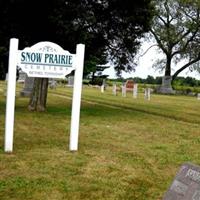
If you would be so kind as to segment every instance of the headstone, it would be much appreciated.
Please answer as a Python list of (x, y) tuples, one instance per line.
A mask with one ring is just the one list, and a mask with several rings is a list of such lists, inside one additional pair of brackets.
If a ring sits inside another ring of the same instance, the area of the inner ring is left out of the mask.
[(17, 82), (22, 83), (24, 83), (26, 78), (26, 73), (22, 72), (19, 72), (19, 77)]
[(197, 100), (200, 100), (200, 93), (198, 93), (197, 96)]
[(126, 86), (123, 82), (122, 87), (122, 97), (126, 97)]
[[(7, 95), (7, 91), (4, 87), (4, 91), (3, 91), (5, 98)], [(7, 82), (8, 80), (8, 73), (6, 73), (5, 81)]]
[(150, 100), (151, 92), (151, 88), (145, 88), (144, 94), (144, 98), (148, 100)]
[(138, 84), (135, 83), (133, 86), (133, 97), (136, 98), (137, 98), (138, 90)]
[(172, 183), (168, 190), (165, 194), (163, 198), (163, 200), (200, 200), (200, 166), (195, 165), (190, 163), (186, 163), (182, 165), (180, 169)]
[(49, 85), (50, 89), (56, 89), (57, 83), (57, 81), (53, 79), (51, 81), (50, 79)]
[(21, 96), (26, 97), (30, 97), (31, 94), (33, 89), (34, 83), (34, 78), (32, 77), (28, 77), (26, 74), (26, 76), (23, 89), (22, 90), (20, 93)]
[(126, 90), (129, 91), (133, 91), (134, 85), (134, 81), (132, 80), (127, 80), (125, 84), (126, 86)]
[(74, 83), (74, 76), (69, 76), (68, 78), (68, 82), (67, 86), (72, 87), (73, 87)]
[(162, 79), (162, 84), (158, 89), (157, 87), (157, 91), (158, 93), (167, 94), (175, 94), (175, 92), (172, 88), (171, 84), (172, 78), (171, 76), (163, 76)]
[(5, 81), (8, 81), (8, 73), (6, 73)]
[(103, 83), (101, 86), (101, 93), (104, 93), (104, 89), (105, 87)]
[(115, 95), (116, 97), (117, 93), (117, 87), (116, 83), (114, 84), (113, 85), (113, 95)]

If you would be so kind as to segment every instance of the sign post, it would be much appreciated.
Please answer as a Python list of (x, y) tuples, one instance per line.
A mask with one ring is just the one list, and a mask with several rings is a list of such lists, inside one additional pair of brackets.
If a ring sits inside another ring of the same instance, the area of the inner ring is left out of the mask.
[(13, 39), (10, 40), (9, 55), (8, 83), (7, 90), (6, 110), (6, 114), (5, 131), (5, 151), (8, 152), (12, 152), (13, 150), (13, 144), (14, 126), (14, 118), (15, 100), (16, 82), (16, 77), (17, 61), (18, 43), (18, 39), (13, 38)]
[(77, 68), (75, 71), (74, 84), (73, 92), (72, 111), (71, 120), (70, 139), (70, 151), (77, 151), (78, 149), (78, 140), (80, 113), (81, 96), (82, 88), (83, 67), (84, 63), (84, 56), (85, 46), (82, 44), (78, 44), (76, 50), (76, 61), (75, 61)]
[(12, 152), (13, 150), (14, 121), (15, 96), (16, 84), (16, 69), (18, 65), (29, 77), (54, 78), (65, 78), (65, 76), (75, 70), (75, 75), (72, 108), (71, 121), (70, 144), (70, 150), (75, 152), (78, 148), (78, 138), (80, 115), (80, 109), (81, 99), (82, 83), (84, 60), (85, 45), (79, 43), (76, 48), (76, 54), (71, 54), (63, 49), (58, 45), (54, 43), (48, 42), (40, 42), (36, 44), (29, 48), (25, 48), (24, 50), (18, 50), (18, 39), (10, 39), (9, 65), (8, 83), (7, 92), (6, 114), (5, 143), (5, 152)]

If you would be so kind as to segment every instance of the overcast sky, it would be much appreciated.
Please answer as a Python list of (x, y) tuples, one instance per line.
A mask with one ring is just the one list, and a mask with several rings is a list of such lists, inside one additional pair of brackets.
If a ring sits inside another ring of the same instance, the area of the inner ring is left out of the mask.
[[(156, 51), (156, 47), (152, 47), (144, 56), (140, 58), (138, 65), (136, 68), (135, 72), (129, 73), (124, 73), (122, 74), (123, 78), (136, 77), (146, 78), (149, 75), (153, 76), (154, 78), (157, 76), (162, 76), (164, 75), (164, 71), (163, 73), (159, 73), (159, 72), (152, 68), (152, 66), (155, 60), (163, 55), (157, 53), (159, 52)], [(183, 76), (186, 77), (188, 76), (193, 77), (197, 79), (200, 79), (200, 75), (196, 72), (189, 72), (187, 68), (186, 70), (179, 74), (179, 76)], [(113, 67), (107, 68), (109, 69), (104, 70), (103, 74), (105, 74), (109, 75), (109, 78), (116, 78), (115, 73)], [(150, 46), (150, 44), (148, 44), (147, 42), (142, 45), (142, 51), (145, 52)], [(173, 72), (172, 73), (173, 75)]]

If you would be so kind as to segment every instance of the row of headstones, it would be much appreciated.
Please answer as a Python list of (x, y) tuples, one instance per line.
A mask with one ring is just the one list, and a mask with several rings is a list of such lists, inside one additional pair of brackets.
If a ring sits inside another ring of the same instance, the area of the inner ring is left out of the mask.
[[(148, 100), (150, 100), (151, 96), (151, 88), (145, 88), (144, 93), (144, 98)], [(138, 94), (138, 84), (134, 84), (132, 90), (133, 94), (133, 98), (137, 98)], [(126, 85), (122, 85), (121, 89), (122, 97), (126, 97), (127, 89)], [(115, 95), (116, 97), (117, 93), (117, 85), (115, 84), (113, 84), (113, 91), (112, 89), (113, 95)], [(105, 89), (105, 85), (103, 84), (101, 87), (101, 93), (104, 93)], [(130, 89), (129, 90), (130, 92)]]
[[(145, 88), (144, 91), (144, 98), (148, 100), (150, 100), (151, 96), (151, 90), (153, 89), (149, 88)], [(137, 98), (138, 90), (138, 84), (134, 84), (133, 87), (133, 97), (136, 98)], [(126, 97), (127, 89), (126, 85), (122, 85), (121, 87), (122, 97)], [(116, 97), (117, 93), (117, 86), (115, 83), (113, 86), (113, 95), (115, 95)], [(101, 87), (101, 93), (104, 93), (105, 89), (105, 85), (103, 84)], [(197, 100), (200, 100), (200, 93), (198, 93), (197, 96)], [(130, 92), (130, 89), (129, 90)]]
[[(21, 92), (20, 93), (21, 96), (30, 96), (30, 94), (31, 94), (34, 82), (34, 78), (27, 77), (25, 74), (26, 73), (20, 73), (19, 76), (18, 82), (24, 82), (24, 86)], [(145, 88), (144, 93), (144, 98), (148, 100), (150, 100), (151, 96), (151, 88)], [(132, 87), (133, 93), (133, 97), (136, 98), (137, 98), (138, 92), (138, 84), (133, 84), (133, 89)], [(126, 97), (127, 89), (126, 84), (123, 84), (121, 90), (123, 98), (124, 97)], [(55, 80), (51, 80), (49, 85), (51, 89), (55, 89), (57, 85), (57, 83)], [(69, 76), (68, 79), (68, 86), (73, 87), (74, 78), (71, 76)], [(117, 95), (117, 86), (115, 83), (113, 86), (113, 95)], [(105, 87), (105, 82), (104, 82), (101, 87), (101, 92), (104, 93)], [(197, 94), (197, 99), (200, 100), (200, 93)], [(6, 77), (6, 81), (8, 79), (7, 75)], [(129, 90), (131, 89), (129, 88), (128, 88)]]
[[(28, 77), (25, 73), (21, 72), (20, 71), (19, 76), (18, 82), (24, 83), (24, 85), (22, 91), (21, 90), (20, 95), (26, 97), (30, 96), (33, 88), (34, 82), (34, 78), (32, 77)], [(57, 81), (53, 79), (52, 78), (49, 82), (49, 87), (52, 89), (56, 89), (57, 85)], [(74, 77), (70, 76), (68, 78), (68, 85), (66, 86), (73, 87), (74, 79)], [(5, 79), (7, 82), (8, 78), (8, 74), (6, 74), (6, 79)]]

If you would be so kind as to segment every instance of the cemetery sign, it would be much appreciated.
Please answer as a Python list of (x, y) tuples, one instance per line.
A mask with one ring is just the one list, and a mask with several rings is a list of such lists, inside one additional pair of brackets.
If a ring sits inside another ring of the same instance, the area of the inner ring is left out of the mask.
[(19, 50), (18, 52), (19, 56), (18, 57), (18, 61), (17, 65), (22, 69), (22, 71), (26, 72), (29, 77), (36, 77), (57, 78), (63, 78), (73, 70), (75, 69), (74, 61), (75, 59), (75, 55), (71, 54), (67, 51), (63, 50), (60, 46), (51, 42), (40, 42), (29, 48), (25, 48), (24, 50)]
[(18, 39), (12, 38), (10, 41), (9, 55), (8, 78), (7, 91), (6, 110), (5, 133), (5, 152), (13, 152), (14, 124), (15, 101), (16, 81), (16, 73), (17, 65), (23, 71), (30, 77), (53, 78), (65, 78), (65, 76), (75, 70), (74, 77), (74, 83), (72, 105), (71, 119), (70, 138), (70, 142), (69, 147), (71, 151), (76, 151), (78, 148), (79, 122), (80, 118), (80, 107), (81, 99), (82, 83), (83, 73), (84, 59), (85, 45), (79, 43), (76, 47), (76, 54), (71, 54), (67, 51), (62, 49), (59, 45), (51, 42), (40, 42), (36, 44), (29, 48), (28, 47), (23, 50), (18, 50)]

